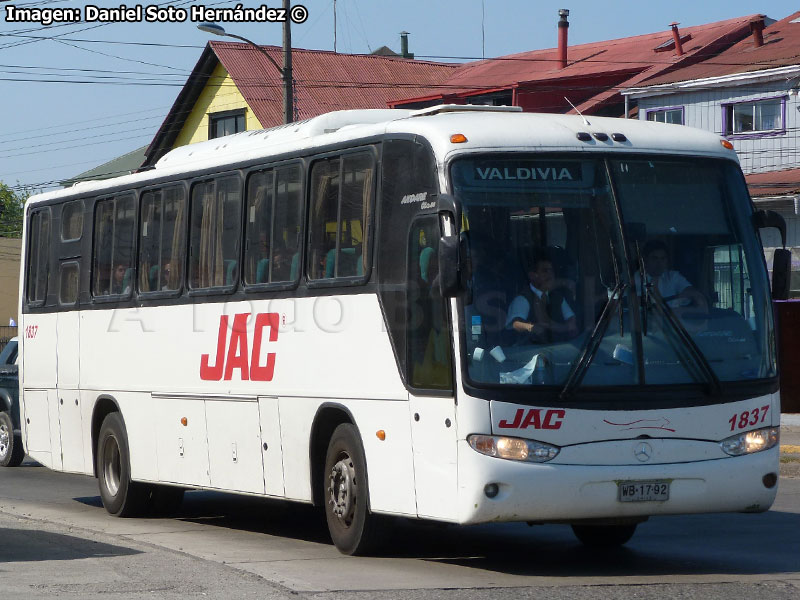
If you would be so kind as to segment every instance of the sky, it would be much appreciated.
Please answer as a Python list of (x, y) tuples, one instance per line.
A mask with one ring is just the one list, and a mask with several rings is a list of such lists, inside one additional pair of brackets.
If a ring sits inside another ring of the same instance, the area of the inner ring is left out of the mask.
[[(77, 8), (85, 18), (87, 3), (67, 0), (0, 0), (0, 181), (16, 189), (45, 190), (61, 181), (150, 143), (211, 36), (199, 30), (189, 16), (175, 22), (132, 21), (120, 23), (76, 22), (47, 25), (27, 22), (8, 22), (7, 8)], [(410, 31), (409, 46), (418, 59), (462, 62), (557, 46), (558, 8), (570, 9), (569, 44), (578, 44), (668, 30), (674, 20), (687, 27), (761, 12), (776, 21), (799, 9), (797, 3), (786, 0), (763, 0), (756, 4), (742, 0), (710, 0), (657, 3), (585, 0), (542, 1), (526, 0), (296, 0), (307, 9), (307, 20), (292, 25), (293, 47), (334, 51), (334, 29), (338, 53), (368, 53), (384, 45), (400, 52), (400, 31)], [(282, 44), (282, 26), (278, 23), (219, 22), (226, 30), (262, 44)], [(187, 8), (200, 5), (210, 8), (281, 6), (281, 0), (228, 2), (213, 0), (202, 2), (156, 0), (138, 6)], [(118, 9), (123, 2), (96, 1), (93, 6)], [(136, 7), (135, 0), (128, 0), (126, 7)]]

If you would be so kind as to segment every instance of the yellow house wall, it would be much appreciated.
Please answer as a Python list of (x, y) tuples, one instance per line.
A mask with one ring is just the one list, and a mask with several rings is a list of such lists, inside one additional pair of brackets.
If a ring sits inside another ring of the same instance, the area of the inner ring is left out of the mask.
[(245, 108), (245, 125), (247, 130), (259, 129), (263, 128), (261, 124), (248, 106), (231, 77), (221, 64), (218, 64), (208, 81), (191, 111), (172, 148), (207, 140), (208, 139), (209, 113), (215, 113)]
[(18, 306), (19, 280), (21, 249), (21, 238), (0, 238), (0, 326), (8, 326), (10, 317), (18, 321)]

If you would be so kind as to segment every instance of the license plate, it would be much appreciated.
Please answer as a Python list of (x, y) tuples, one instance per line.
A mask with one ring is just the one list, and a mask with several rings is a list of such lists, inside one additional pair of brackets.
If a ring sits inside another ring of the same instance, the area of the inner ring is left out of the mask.
[(653, 480), (655, 481), (627, 481), (618, 483), (618, 501), (623, 502), (665, 501), (669, 499), (669, 493), (670, 483), (666, 481)]

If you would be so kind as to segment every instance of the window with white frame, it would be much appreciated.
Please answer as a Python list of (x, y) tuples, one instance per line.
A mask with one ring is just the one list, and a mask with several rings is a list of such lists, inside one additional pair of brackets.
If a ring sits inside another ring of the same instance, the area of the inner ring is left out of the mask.
[(647, 120), (651, 121), (674, 124), (683, 124), (683, 107), (671, 107), (673, 108), (668, 108), (652, 110), (647, 111)]
[(757, 133), (771, 133), (784, 130), (783, 116), (784, 97), (775, 98), (732, 104), (724, 106), (725, 124), (725, 134), (730, 135)]

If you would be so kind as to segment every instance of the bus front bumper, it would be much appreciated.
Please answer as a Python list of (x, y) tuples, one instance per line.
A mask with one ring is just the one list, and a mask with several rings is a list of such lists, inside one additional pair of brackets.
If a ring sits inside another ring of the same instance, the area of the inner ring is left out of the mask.
[[(552, 522), (574, 521), (584, 519), (614, 519), (639, 518), (655, 515), (684, 514), (715, 512), (762, 512), (770, 509), (777, 492), (777, 482), (770, 488), (764, 482), (764, 476), (779, 473), (779, 447), (749, 455), (696, 462), (644, 465), (587, 466), (546, 463), (542, 464), (518, 462), (485, 456), (473, 450), (465, 440), (459, 440), (459, 494), (458, 523), (465, 524), (505, 521)], [(651, 482), (669, 482), (669, 496), (667, 500), (624, 502), (617, 499), (620, 482)]]

